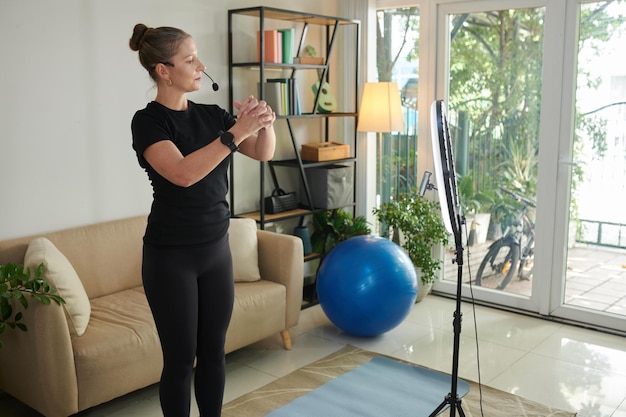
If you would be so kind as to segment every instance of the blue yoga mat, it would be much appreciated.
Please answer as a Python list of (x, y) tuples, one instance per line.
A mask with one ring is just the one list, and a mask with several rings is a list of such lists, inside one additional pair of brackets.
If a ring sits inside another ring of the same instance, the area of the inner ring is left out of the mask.
[[(375, 357), (370, 361), (330, 381), (318, 388), (267, 415), (266, 417), (419, 417), (427, 417), (440, 405), (451, 390), (451, 379), (450, 375), (403, 363), (383, 357)], [(459, 379), (457, 386), (458, 397), (466, 395), (469, 390), (469, 383)]]

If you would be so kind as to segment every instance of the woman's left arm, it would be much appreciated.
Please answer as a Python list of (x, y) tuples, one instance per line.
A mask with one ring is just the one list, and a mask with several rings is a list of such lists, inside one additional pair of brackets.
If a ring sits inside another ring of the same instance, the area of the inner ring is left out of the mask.
[(251, 135), (242, 142), (239, 146), (239, 152), (253, 159), (261, 161), (268, 161), (272, 159), (274, 155), (276, 142), (276, 137), (273, 124), (276, 118), (274, 111), (264, 101), (258, 102), (256, 107), (253, 99), (251, 106), (248, 99), (243, 103), (235, 102), (235, 107), (240, 110), (240, 114), (243, 112), (257, 111), (261, 110), (263, 112), (258, 117), (265, 123), (263, 128), (256, 133)]
[(263, 128), (255, 134), (251, 135), (243, 142), (239, 146), (239, 152), (253, 159), (261, 161), (268, 161), (272, 159), (274, 155), (276, 141), (276, 137), (273, 124), (270, 125)]

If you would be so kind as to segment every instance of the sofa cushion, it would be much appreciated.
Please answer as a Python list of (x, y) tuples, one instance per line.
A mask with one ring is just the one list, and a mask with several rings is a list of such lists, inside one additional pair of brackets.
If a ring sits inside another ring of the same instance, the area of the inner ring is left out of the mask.
[(160, 376), (163, 364), (161, 348), (158, 335), (151, 311), (142, 286), (90, 300), (92, 301), (92, 315), (90, 324), (83, 337), (72, 339), (79, 390), (79, 409), (83, 409), (117, 397), (157, 382)]
[(248, 345), (264, 338), (273, 333), (277, 334), (285, 329), (286, 317), (286, 286), (274, 282), (261, 280), (256, 282), (235, 284), (235, 295), (233, 312), (227, 334), (226, 347), (226, 352), (230, 352), (239, 347)]
[(87, 294), (79, 277), (69, 261), (56, 247), (52, 242), (45, 238), (35, 238), (28, 244), (23, 264), (33, 272), (40, 264), (44, 264), (43, 278), (47, 280), (57, 291), (60, 296), (66, 301), (64, 305), (70, 333), (77, 336), (83, 336), (89, 322), (91, 313), (91, 306)]
[(235, 282), (252, 282), (257, 281), (261, 278), (258, 265), (258, 253), (257, 230), (256, 222), (252, 219), (242, 218), (235, 218), (230, 220), (229, 235), (229, 243), (233, 259), (234, 275)]

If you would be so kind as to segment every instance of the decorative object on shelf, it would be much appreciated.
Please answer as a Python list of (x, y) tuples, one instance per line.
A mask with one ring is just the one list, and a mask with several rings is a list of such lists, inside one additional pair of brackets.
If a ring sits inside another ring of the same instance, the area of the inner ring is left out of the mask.
[[(337, 104), (328, 82), (322, 79), (324, 72), (318, 70), (318, 75), (320, 79), (313, 84), (311, 88), (317, 100), (317, 110), (321, 113), (329, 113), (337, 109)], [(301, 64), (324, 65), (324, 59), (317, 57), (317, 53), (314, 47), (308, 44), (304, 49), (303, 56), (298, 58), (297, 62)]]
[(317, 109), (320, 113), (330, 113), (336, 110), (337, 106), (337, 102), (331, 90), (329, 83), (324, 80), (321, 84), (321, 90), (320, 87), (320, 81), (316, 81), (311, 87), (313, 92), (316, 96), (319, 94)]
[(363, 132), (378, 132), (378, 147), (377, 154), (379, 155), (378, 194), (382, 192), (382, 132), (404, 131), (404, 123), (399, 90), (396, 82), (374, 82), (365, 84), (359, 114), (357, 130)]
[(265, 198), (264, 203), (265, 207), (265, 211), (270, 214), (275, 214), (286, 211), (296, 209), (298, 205), (296, 194), (295, 192), (286, 193), (282, 188), (275, 188), (270, 196)]
[(405, 319), (415, 301), (418, 289), (416, 272), (411, 260), (405, 251), (397, 245), (387, 239), (371, 236), (357, 236), (340, 243), (325, 258), (319, 268), (317, 280), (317, 287), (320, 304), (328, 317), (333, 323), (346, 332), (358, 336), (376, 336), (391, 330)]
[(350, 154), (350, 146), (348, 145), (336, 142), (315, 142), (313, 143), (306, 143), (301, 146), (301, 156), (302, 160), (319, 162), (320, 161), (326, 161), (349, 158)]
[[(29, 305), (26, 294), (38, 301), (48, 306), (53, 301), (60, 305), (65, 304), (65, 300), (58, 294), (56, 290), (48, 281), (43, 278), (44, 264), (42, 263), (35, 269), (34, 276), (31, 277), (31, 270), (20, 264), (8, 263), (0, 265), (0, 308), (0, 334), (2, 334), (7, 327), (11, 329), (18, 329), (22, 331), (28, 331), (27, 326), (21, 321), (24, 313), (20, 312), (14, 313), (14, 307), (10, 300), (13, 299), (20, 303), (23, 309), (27, 309)], [(0, 340), (0, 349), (3, 349), (3, 344)]]
[(324, 65), (324, 57), (318, 57), (315, 49), (312, 45), (308, 45), (304, 47), (303, 53), (295, 59), (295, 63), (303, 64), (308, 65)]
[(432, 247), (441, 244), (446, 245), (448, 241), (448, 233), (442, 221), (439, 204), (415, 193), (403, 193), (396, 199), (382, 204), (378, 209), (374, 209), (373, 213), (381, 223), (389, 227), (392, 231), (386, 230), (381, 234), (388, 237), (391, 233), (391, 239), (406, 250), (414, 265), (421, 270), (420, 278), (422, 283), (426, 284), (434, 282), (436, 277), (436, 272), (441, 266), (441, 260), (432, 258)]
[(313, 253), (311, 240), (309, 230), (307, 226), (303, 225), (300, 225), (294, 228), (294, 235), (300, 238), (303, 242), (304, 256), (308, 255)]

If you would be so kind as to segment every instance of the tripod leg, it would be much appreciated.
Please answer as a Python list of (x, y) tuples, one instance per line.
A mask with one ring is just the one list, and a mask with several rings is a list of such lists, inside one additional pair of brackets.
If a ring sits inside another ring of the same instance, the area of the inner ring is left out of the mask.
[(459, 412), (459, 416), (461, 417), (465, 417), (465, 414), (462, 408), (460, 399), (459, 399), (456, 404), (457, 411)]
[(444, 409), (446, 405), (449, 405), (449, 397), (446, 397), (442, 403), (428, 416), (430, 417), (434, 417), (438, 414)]
[(460, 417), (465, 417), (465, 414), (462, 408), (461, 399), (457, 398), (453, 401), (449, 393), (443, 401), (428, 417), (434, 417), (438, 415), (447, 405), (450, 405), (450, 416), (454, 417), (456, 412), (458, 411)]

